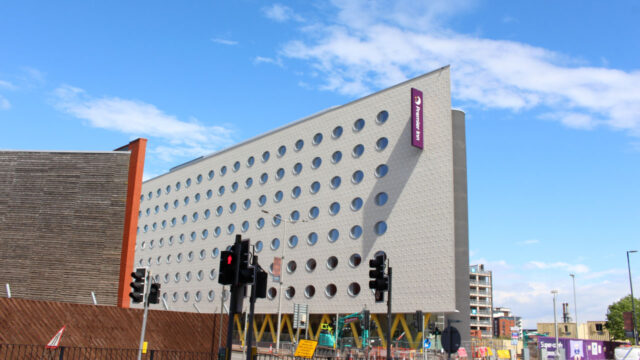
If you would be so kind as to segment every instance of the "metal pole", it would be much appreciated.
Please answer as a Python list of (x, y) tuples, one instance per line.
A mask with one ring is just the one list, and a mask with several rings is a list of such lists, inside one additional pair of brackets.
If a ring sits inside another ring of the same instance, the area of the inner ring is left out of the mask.
[(254, 282), (251, 287), (250, 304), (248, 327), (245, 331), (246, 341), (246, 350), (247, 348), (246, 360), (252, 360), (252, 341), (253, 329), (254, 311), (256, 299), (257, 274), (258, 260), (256, 255), (254, 253), (252, 262), (253, 268), (253, 274)]
[(141, 360), (142, 354), (142, 350), (144, 342), (148, 312), (148, 306), (149, 308), (148, 299), (148, 290), (151, 288), (148, 285), (151, 279), (150, 272), (147, 268), (146, 273), (143, 301), (144, 307), (143, 319), (140, 338), (137, 360)]
[(220, 350), (221, 346), (221, 336), (223, 317), (225, 288), (223, 284), (222, 288), (222, 292), (220, 296), (221, 306), (219, 326), (218, 340), (219, 338), (218, 345), (218, 351)]
[(387, 310), (387, 349), (386, 360), (391, 360), (391, 336), (392, 308), (392, 269), (389, 265), (388, 269), (389, 285), (388, 293)]
[(633, 341), (634, 345), (637, 345), (637, 340), (636, 319), (635, 307), (633, 291), (632, 282), (632, 278), (631, 274), (630, 265), (629, 254), (637, 252), (636, 250), (631, 250), (633, 251), (627, 251), (627, 257), (628, 267), (630, 286), (631, 293), (632, 309), (632, 313), (633, 335)]
[(556, 290), (552, 290), (553, 298), (553, 304), (554, 318), (555, 338), (555, 360), (559, 360), (558, 335), (557, 319), (556, 312), (556, 297), (558, 293), (558, 291)]
[(284, 260), (286, 236), (286, 225), (287, 221), (283, 219), (281, 215), (277, 215), (283, 223), (283, 237), (282, 241), (280, 245), (282, 247), (281, 256), (280, 276), (278, 298), (278, 314), (277, 331), (277, 335), (276, 352), (280, 354), (280, 338), (281, 334), (282, 302), (281, 302), (283, 287), (284, 265)]
[(576, 298), (575, 279), (575, 274), (570, 274), (571, 278), (572, 276), (573, 288), (574, 304), (574, 308), (576, 327), (576, 332), (577, 338), (580, 338), (579, 329), (579, 325), (577, 313), (577, 303)]
[(423, 356), (423, 360), (426, 360), (426, 350), (424, 344), (425, 336), (425, 332), (424, 313), (422, 316), (422, 319), (420, 319), (421, 328), (422, 338), (422, 342), (421, 344)]

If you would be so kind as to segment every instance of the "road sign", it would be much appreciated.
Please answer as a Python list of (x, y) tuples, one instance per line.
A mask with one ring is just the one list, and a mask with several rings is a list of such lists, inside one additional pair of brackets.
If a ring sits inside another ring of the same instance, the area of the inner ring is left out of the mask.
[(431, 347), (431, 343), (430, 339), (425, 339), (423, 344), (425, 349), (429, 349)]
[(316, 341), (301, 339), (298, 345), (294, 354), (294, 357), (300, 357), (307, 358), (309, 359), (313, 357), (315, 350), (317, 346), (318, 342)]
[(517, 332), (512, 332), (512, 339), (518, 339), (519, 337), (519, 333)]
[(66, 327), (66, 325), (65, 325), (58, 331), (45, 347), (48, 349), (54, 349), (58, 348), (63, 333)]
[(308, 319), (308, 305), (304, 304), (294, 304), (293, 323), (293, 327), (297, 329), (300, 328), (307, 329)]
[(442, 332), (441, 338), (442, 348), (449, 353), (454, 353), (460, 348), (461, 342), (461, 336), (458, 330), (455, 327), (449, 326)]

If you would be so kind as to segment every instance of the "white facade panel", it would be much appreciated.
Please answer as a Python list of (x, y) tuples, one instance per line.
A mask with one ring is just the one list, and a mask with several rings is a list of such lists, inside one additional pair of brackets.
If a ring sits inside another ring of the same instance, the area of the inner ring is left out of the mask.
[[(312, 313), (347, 313), (361, 310), (364, 305), (374, 313), (386, 312), (386, 304), (376, 304), (368, 287), (368, 262), (377, 251), (386, 251), (393, 269), (393, 311), (399, 313), (420, 310), (431, 312), (451, 312), (456, 310), (452, 120), (451, 109), (449, 67), (441, 69), (340, 107), (331, 109), (186, 165), (144, 183), (135, 259), (137, 265), (149, 266), (154, 275), (158, 275), (171, 310), (194, 311), (193, 303), (203, 312), (219, 311), (221, 287), (217, 282), (217, 273), (210, 279), (210, 272), (218, 268), (219, 256), (212, 257), (213, 250), (222, 251), (233, 242), (235, 234), (240, 233), (254, 244), (261, 240), (263, 247), (257, 254), (261, 265), (267, 269), (285, 245), (284, 266), (292, 260), (298, 265), (294, 273), (284, 273), (284, 290), (290, 286), (296, 290), (292, 299), (282, 296), (283, 312), (291, 312), (295, 302), (308, 304)], [(411, 146), (411, 87), (421, 90), (424, 95), (424, 151)], [(276, 297), (257, 301), (256, 313), (277, 313), (278, 301)], [(375, 177), (376, 167), (388, 165), (388, 173), (382, 178)], [(387, 228), (382, 236), (375, 233), (375, 225), (381, 221), (386, 222)], [(376, 196), (383, 192), (388, 195), (388, 201), (382, 206), (376, 205)], [(290, 221), (275, 227), (272, 222), (275, 213)], [(354, 240), (349, 234), (354, 225), (362, 227), (362, 234)], [(363, 199), (362, 209), (353, 210), (350, 203), (357, 198)], [(317, 266), (313, 272), (305, 270), (308, 259), (315, 259)], [(359, 255), (362, 260), (359, 266), (349, 265), (351, 255)], [(375, 149), (380, 138), (387, 138), (388, 146), (382, 150)], [(338, 263), (334, 269), (327, 268), (327, 258), (337, 257)], [(363, 171), (361, 183), (353, 183), (352, 177), (355, 171)], [(325, 289), (334, 284), (338, 292), (332, 297), (326, 296)], [(340, 236), (335, 242), (329, 241), (328, 233), (335, 228)], [(385, 123), (377, 123), (377, 115), (384, 111), (389, 114)], [(315, 287), (315, 296), (306, 298), (304, 289), (309, 286)], [(335, 139), (331, 133), (338, 125), (344, 129), (342, 135)], [(310, 233), (317, 233), (317, 243), (311, 246), (307, 241)], [(348, 290), (354, 284), (360, 285), (360, 293), (352, 296)], [(319, 193), (312, 194), (309, 187), (316, 181), (320, 183)], [(314, 206), (320, 210), (316, 219), (309, 219), (309, 212)], [(334, 202), (340, 205), (339, 213), (331, 216), (330, 207)], [(360, 118), (366, 123), (360, 131), (354, 130), (354, 124)], [(338, 163), (332, 163), (332, 155), (339, 150), (343, 156)], [(286, 244), (293, 235), (299, 238), (295, 248)], [(354, 147), (364, 145), (362, 156), (354, 156)], [(341, 180), (339, 187), (332, 189), (331, 182), (337, 175)], [(273, 250), (270, 245), (275, 238), (280, 239), (280, 248)], [(300, 221), (289, 220), (293, 210), (300, 213)], [(301, 190), (299, 197), (293, 199), (292, 192), (297, 185)], [(305, 142), (301, 150), (295, 150), (295, 144), (300, 139)], [(322, 164), (315, 170), (312, 165), (317, 156)], [(273, 198), (279, 190), (284, 193), (280, 202)], [(315, 134), (322, 134), (322, 142), (314, 144)], [(296, 163), (302, 164), (302, 172), (294, 174)], [(259, 199), (264, 194), (267, 198), (266, 204), (259, 206)], [(265, 226), (259, 230), (256, 222), (265, 219)], [(265, 184), (259, 181), (263, 173), (269, 177)], [(279, 168), (286, 174), (280, 179), (276, 179)], [(264, 151), (269, 151), (269, 160), (262, 161)], [(287, 147), (283, 156), (277, 153), (281, 146)], [(242, 208), (247, 198), (251, 203), (249, 209)], [(249, 229), (243, 232), (242, 223), (249, 222)], [(270, 277), (268, 286), (279, 289)], [(215, 292), (213, 302), (208, 299), (209, 291)], [(197, 280), (198, 271), (203, 271), (203, 280)], [(215, 209), (223, 207), (223, 213), (218, 216)], [(238, 190), (232, 191), (233, 182), (238, 183)], [(253, 185), (246, 187), (247, 179), (252, 179)], [(253, 166), (247, 165), (251, 156), (254, 160)], [(240, 162), (239, 170), (234, 170), (235, 162)], [(236, 212), (229, 212), (235, 202)], [(227, 232), (231, 223), (235, 231)], [(466, 264), (460, 271), (468, 272)], [(199, 290), (201, 299), (195, 300)], [(186, 281), (188, 271), (192, 278)]]

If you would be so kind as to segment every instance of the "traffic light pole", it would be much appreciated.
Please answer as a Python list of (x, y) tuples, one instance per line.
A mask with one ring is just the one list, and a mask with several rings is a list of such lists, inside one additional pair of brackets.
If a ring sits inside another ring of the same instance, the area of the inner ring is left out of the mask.
[(236, 312), (236, 307), (238, 299), (242, 295), (239, 290), (241, 286), (238, 285), (239, 272), (240, 268), (240, 262), (239, 260), (240, 256), (241, 236), (237, 234), (233, 248), (233, 258), (236, 259), (233, 271), (234, 274), (233, 279), (233, 284), (230, 285), (230, 299), (229, 314), (227, 330), (227, 341), (225, 353), (225, 360), (231, 360), (233, 323)]
[(387, 353), (386, 360), (391, 360), (391, 333), (392, 311), (392, 269), (389, 265), (388, 270), (388, 278), (389, 284), (387, 304), (387, 340), (386, 338), (387, 346)]
[(247, 344), (246, 348), (247, 350), (246, 360), (252, 360), (252, 344), (253, 326), (254, 312), (256, 297), (257, 273), (257, 257), (254, 253), (252, 264), (253, 266), (254, 282), (251, 287), (250, 302), (250, 308), (248, 325), (248, 329), (246, 330)]
[(144, 343), (148, 313), (149, 304), (148, 300), (149, 296), (148, 295), (150, 287), (146, 285), (149, 284), (150, 286), (151, 275), (150, 277), (150, 272), (147, 268), (146, 274), (144, 290), (144, 295), (143, 299), (144, 309), (142, 325), (140, 338), (139, 349), (138, 353), (137, 360), (141, 360), (142, 356), (142, 351)]

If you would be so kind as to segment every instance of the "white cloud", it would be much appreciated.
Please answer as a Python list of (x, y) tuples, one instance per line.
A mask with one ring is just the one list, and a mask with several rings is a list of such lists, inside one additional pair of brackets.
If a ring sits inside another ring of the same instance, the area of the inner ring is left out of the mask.
[(156, 143), (164, 144), (156, 147), (150, 147), (150, 152), (156, 155), (163, 160), (170, 161), (175, 157), (194, 156), (206, 155), (232, 143), (231, 136), (231, 130), (220, 126), (206, 126), (194, 119), (188, 122), (177, 119), (175, 116), (166, 114), (153, 105), (135, 100), (130, 100), (113, 97), (93, 98), (80, 89), (66, 85), (55, 89), (55, 106), (66, 113), (87, 121), (90, 126), (116, 131), (135, 136), (156, 138)]
[(9, 90), (14, 90), (18, 88), (15, 85), (8, 81), (0, 80), (0, 88), (8, 89)]
[(523, 245), (532, 245), (540, 243), (540, 241), (536, 239), (528, 239), (530, 240), (525, 240), (518, 243), (518, 244)]
[(269, 64), (273, 64), (278, 66), (281, 67), (283, 66), (282, 62), (280, 58), (276, 59), (271, 58), (267, 57), (257, 56), (254, 59), (254, 63), (257, 64), (265, 63)]
[(238, 44), (238, 42), (236, 41), (226, 39), (218, 38), (212, 38), (211, 41), (220, 44), (233, 46)]
[[(545, 117), (574, 128), (589, 129), (604, 125), (640, 136), (640, 70), (627, 71), (584, 65), (578, 60), (550, 50), (513, 41), (488, 39), (460, 34), (438, 27), (434, 14), (452, 14), (456, 8), (439, 1), (419, 12), (405, 0), (388, 5), (380, 2), (356, 1), (347, 3), (337, 2), (337, 22), (316, 24), (302, 29), (302, 38), (285, 43), (281, 51), (282, 56), (308, 61), (326, 80), (319, 88), (349, 95), (362, 95), (448, 64), (452, 65), (452, 93), (457, 100), (474, 103), (486, 107), (519, 111), (536, 108), (546, 113)], [(460, 1), (469, 8), (474, 2)]]
[(526, 264), (526, 267), (530, 268), (541, 269), (539, 270), (558, 269), (565, 270), (572, 273), (585, 273), (589, 272), (589, 268), (585, 265), (581, 264), (576, 264), (574, 265), (562, 262), (548, 263), (543, 262), (539, 261), (531, 261)]
[(279, 22), (285, 22), (291, 20), (299, 22), (303, 22), (304, 18), (297, 14), (290, 8), (286, 6), (279, 4), (274, 4), (270, 6), (263, 8), (263, 12), (267, 18)]
[(1, 95), (0, 96), (0, 110), (7, 110), (11, 108), (11, 104), (8, 99), (7, 99)]

